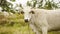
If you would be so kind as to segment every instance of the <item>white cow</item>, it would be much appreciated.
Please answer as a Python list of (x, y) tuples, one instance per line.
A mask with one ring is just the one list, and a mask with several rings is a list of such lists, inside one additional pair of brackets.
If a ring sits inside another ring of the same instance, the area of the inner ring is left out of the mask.
[(47, 34), (48, 31), (53, 31), (60, 30), (60, 10), (59, 9), (55, 10), (51, 10), (39, 9), (32, 9), (26, 8), (22, 11), (24, 11), (24, 18), (25, 22), (29, 22), (30, 27), (32, 28), (35, 33), (36, 31), (36, 34), (42, 34), (40, 33), (44, 34)]

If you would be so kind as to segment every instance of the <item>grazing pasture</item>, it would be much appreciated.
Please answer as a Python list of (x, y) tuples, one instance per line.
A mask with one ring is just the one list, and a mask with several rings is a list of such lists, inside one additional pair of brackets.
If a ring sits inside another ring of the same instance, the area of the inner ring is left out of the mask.
[[(5, 19), (6, 20), (2, 20), (0, 19), (0, 30), (0, 34), (34, 34), (36, 33), (32, 31), (32, 30), (28, 25), (28, 23), (25, 23), (23, 17), (24, 17), (21, 13), (20, 15), (18, 14), (14, 14), (12, 15), (14, 16), (10, 15), (7, 17), (3, 17), (3, 16), (0, 12), (0, 18)], [(48, 34), (60, 34), (60, 32), (58, 31), (51, 31), (53, 32), (48, 32)]]

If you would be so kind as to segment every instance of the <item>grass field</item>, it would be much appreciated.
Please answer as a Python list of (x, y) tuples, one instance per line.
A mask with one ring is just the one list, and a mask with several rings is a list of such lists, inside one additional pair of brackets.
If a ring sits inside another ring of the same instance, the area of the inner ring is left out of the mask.
[[(23, 19), (23, 15), (22, 14), (18, 15), (20, 14), (15, 14), (12, 16), (7, 17), (7, 19), (3, 21), (2, 22), (0, 18), (0, 34), (35, 34), (32, 30), (28, 25), (28, 23), (25, 23)], [(48, 32), (48, 34), (60, 34), (60, 32), (52, 31), (54, 32)]]

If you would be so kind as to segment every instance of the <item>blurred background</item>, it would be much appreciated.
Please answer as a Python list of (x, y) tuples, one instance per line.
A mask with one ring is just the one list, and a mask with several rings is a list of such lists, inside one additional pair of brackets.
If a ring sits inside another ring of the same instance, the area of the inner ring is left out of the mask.
[[(29, 6), (30, 7), (34, 8), (45, 9), (49, 10), (58, 9), (60, 8), (60, 0), (0, 0), (0, 34), (35, 34), (35, 31), (34, 33), (30, 27), (29, 27), (28, 23), (25, 23), (23, 17), (24, 17), (22, 13), (21, 15), (21, 11), (24, 11), (22, 9), (25, 7)], [(48, 34), (60, 34), (60, 31), (51, 31), (53, 32), (48, 32)]]

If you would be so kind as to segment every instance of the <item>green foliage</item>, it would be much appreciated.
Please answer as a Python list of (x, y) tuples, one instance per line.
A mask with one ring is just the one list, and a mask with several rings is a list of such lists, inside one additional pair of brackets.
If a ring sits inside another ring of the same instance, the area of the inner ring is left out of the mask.
[(31, 6), (31, 4), (28, 0), (27, 2), (27, 6)]
[(2, 7), (2, 9), (8, 11), (6, 12), (14, 11), (10, 9), (13, 9), (9, 7), (9, 5), (13, 5), (5, 0), (0, 0), (0, 7)]
[(37, 1), (32, 2), (34, 3), (33, 5), (33, 9), (36, 5)]
[(55, 7), (55, 9), (60, 7), (56, 6), (59, 4), (52, 1), (54, 0), (50, 1), (49, 0), (47, 1), (45, 0), (46, 3), (43, 8), (42, 5), (44, 4), (42, 4), (44, 0), (41, 0), (40, 2), (36, 0), (32, 0), (33, 4), (33, 6), (30, 5), (32, 4), (31, 1), (26, 2), (29, 3), (27, 5), (32, 7), (32, 8), (36, 7), (37, 3), (38, 5), (37, 9), (38, 8), (49, 9), (54, 9)]
[[(52, 9), (55, 8), (55, 9), (60, 7), (57, 6), (57, 3), (55, 3), (52, 1), (52, 2), (49, 1), (48, 2), (46, 2), (46, 4), (45, 4), (44, 9)], [(53, 2), (53, 3), (52, 3)]]
[(16, 0), (9, 0), (14, 2)]
[(47, 3), (46, 1), (46, 4), (44, 8), (49, 9), (54, 9), (52, 8), (52, 4), (49, 0)]
[[(35, 7), (37, 2), (36, 0), (32, 0), (32, 1), (27, 1), (27, 6), (31, 6), (33, 8)], [(33, 3), (33, 5), (32, 4)], [(33, 2), (32, 2), (33, 1)], [(31, 2), (32, 2), (32, 3)]]
[[(2, 9), (8, 11), (6, 12), (10, 12), (15, 13), (15, 12), (12, 6), (14, 5), (10, 3), (5, 0), (0, 0), (0, 7), (2, 7)], [(19, 7), (21, 7), (23, 9), (22, 5), (21, 3)], [(16, 0), (9, 0), (14, 2)], [(15, 6), (18, 7), (18, 6), (19, 5)], [(9, 7), (10, 6), (12, 7)]]

